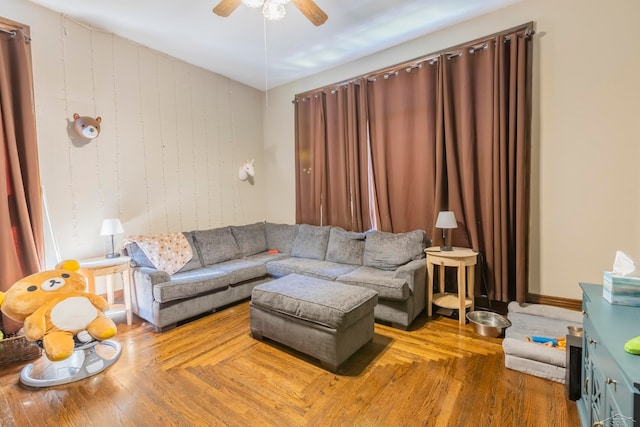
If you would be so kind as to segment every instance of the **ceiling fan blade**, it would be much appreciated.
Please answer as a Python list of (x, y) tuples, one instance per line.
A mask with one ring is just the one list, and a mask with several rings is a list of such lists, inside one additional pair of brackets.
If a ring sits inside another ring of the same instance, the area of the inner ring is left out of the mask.
[(215, 7), (213, 10), (214, 13), (222, 17), (227, 17), (241, 4), (241, 0), (221, 0)]
[(328, 17), (326, 13), (312, 0), (290, 0), (301, 12), (308, 19), (316, 26), (322, 25), (326, 21)]

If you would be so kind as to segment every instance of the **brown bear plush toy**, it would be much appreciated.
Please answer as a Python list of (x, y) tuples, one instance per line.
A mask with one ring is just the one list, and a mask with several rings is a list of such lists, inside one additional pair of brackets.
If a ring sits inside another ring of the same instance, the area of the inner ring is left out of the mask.
[(13, 284), (5, 294), (0, 293), (0, 310), (9, 317), (24, 324), (25, 338), (30, 341), (42, 340), (43, 347), (48, 358), (52, 361), (64, 360), (74, 352), (74, 336), (81, 342), (88, 342), (94, 339), (103, 340), (110, 338), (116, 334), (116, 324), (102, 313), (108, 309), (108, 303), (102, 298), (94, 294), (86, 293), (84, 277), (78, 273), (79, 263), (74, 260), (67, 260), (57, 265), (55, 270), (45, 271), (28, 276)]

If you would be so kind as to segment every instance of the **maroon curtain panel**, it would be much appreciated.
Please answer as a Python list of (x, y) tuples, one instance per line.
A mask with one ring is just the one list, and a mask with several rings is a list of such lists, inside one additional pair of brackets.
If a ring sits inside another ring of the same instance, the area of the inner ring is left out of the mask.
[(296, 183), (296, 222), (314, 225), (322, 225), (322, 191), (324, 175), (323, 171), (325, 167), (325, 116), (322, 93), (316, 93), (312, 95), (296, 99), (295, 106), (296, 127), (295, 132), (295, 161)]
[(512, 300), (525, 302), (527, 285), (529, 169), (529, 112), (527, 46), (529, 39), (523, 33), (502, 35), (478, 48), (462, 50), (459, 55), (448, 56), (443, 62), (443, 77), (444, 124), (448, 210), (453, 210), (461, 226), (457, 231), (457, 241), (466, 241), (484, 255), (489, 298), (506, 302)]
[(349, 202), (350, 196), (348, 152), (347, 142), (348, 138), (347, 127), (350, 120), (347, 109), (345, 88), (339, 88), (328, 91), (325, 95), (326, 105), (326, 141), (326, 162), (324, 169), (327, 183), (326, 192), (323, 196), (323, 223), (350, 229), (351, 225), (351, 211)]
[(361, 95), (360, 85), (352, 82), (325, 92), (326, 108), (326, 176), (326, 194), (323, 198), (323, 223), (338, 226), (347, 230), (364, 231), (370, 227), (368, 200), (368, 194), (366, 182), (367, 170), (367, 134), (366, 121), (363, 109), (366, 108)]
[[(12, 36), (0, 32), (0, 165), (3, 169), (0, 178), (0, 290), (5, 291), (17, 280), (41, 270), (44, 244), (42, 218), (42, 211), (32, 84), (32, 75), (29, 45), (21, 28), (12, 26), (0, 20), (0, 27), (14, 32)], [(3, 319), (4, 326), (10, 333), (12, 328), (7, 319)]]
[(301, 223), (339, 226), (347, 230), (363, 231), (371, 227), (367, 175), (367, 146), (366, 107), (358, 81), (339, 86), (317, 91), (308, 95), (296, 97), (295, 103), (296, 125), (296, 222)]
[(512, 36), (509, 43), (508, 58), (502, 64), (508, 64), (509, 76), (509, 90), (507, 99), (503, 104), (509, 106), (509, 119), (510, 125), (507, 140), (512, 160), (511, 175), (511, 184), (509, 188), (508, 215), (510, 225), (507, 229), (509, 234), (508, 240), (511, 250), (508, 254), (510, 268), (510, 278), (516, 286), (510, 286), (510, 282), (501, 284), (499, 297), (503, 301), (514, 299), (519, 302), (526, 302), (528, 290), (528, 276), (530, 204), (530, 179), (531, 125), (531, 71), (532, 45), (531, 36), (521, 32)]
[(368, 113), (363, 79), (350, 83), (347, 93), (347, 103), (350, 120), (348, 131), (349, 136), (348, 151), (348, 162), (353, 165), (349, 177), (349, 183), (351, 191), (351, 222), (353, 231), (365, 231), (371, 229), (373, 224), (373, 217), (371, 209), (369, 175), (369, 135), (367, 119)]
[(426, 61), (420, 64), (391, 73), (382, 74), (367, 80), (367, 100), (370, 137), (371, 175), (378, 229), (391, 232), (403, 232), (417, 229), (432, 230), (437, 212), (435, 202), (441, 183), (437, 178), (442, 160), (442, 150), (438, 145), (439, 109), (437, 104), (438, 96), (439, 75), (437, 61)]

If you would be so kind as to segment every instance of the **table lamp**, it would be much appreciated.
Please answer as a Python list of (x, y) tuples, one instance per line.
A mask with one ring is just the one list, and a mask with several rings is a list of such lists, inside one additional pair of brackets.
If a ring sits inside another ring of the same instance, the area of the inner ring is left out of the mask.
[(447, 229), (457, 228), (457, 222), (453, 211), (440, 211), (437, 218), (435, 226), (437, 228), (441, 228), (443, 235), (443, 244), (440, 248), (441, 251), (452, 251), (452, 246), (447, 244)]
[(102, 225), (100, 233), (101, 236), (111, 236), (111, 244), (112, 248), (110, 253), (106, 254), (106, 258), (116, 258), (120, 256), (120, 253), (115, 253), (114, 238), (115, 234), (120, 234), (124, 232), (122, 225), (119, 219), (115, 218), (111, 218), (109, 219), (104, 219)]

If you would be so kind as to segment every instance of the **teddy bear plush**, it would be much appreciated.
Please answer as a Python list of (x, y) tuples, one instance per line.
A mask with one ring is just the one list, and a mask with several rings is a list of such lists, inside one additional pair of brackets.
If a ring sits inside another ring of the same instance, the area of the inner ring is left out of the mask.
[(80, 116), (76, 112), (73, 116), (74, 119), (72, 128), (75, 135), (88, 140), (96, 138), (100, 133), (100, 126), (102, 119), (99, 117), (94, 118), (87, 116)]
[(85, 279), (79, 272), (79, 263), (73, 259), (59, 263), (54, 270), (39, 272), (19, 280), (10, 287), (4, 295), (0, 294), (0, 310), (7, 316), (19, 322), (25, 322), (23, 327), (25, 338), (30, 341), (41, 341), (47, 357), (52, 361), (59, 361), (67, 358), (74, 352), (75, 340), (86, 342), (93, 340), (105, 340), (115, 335), (117, 329), (115, 323), (102, 313), (108, 309), (108, 303), (99, 296), (85, 292)]

